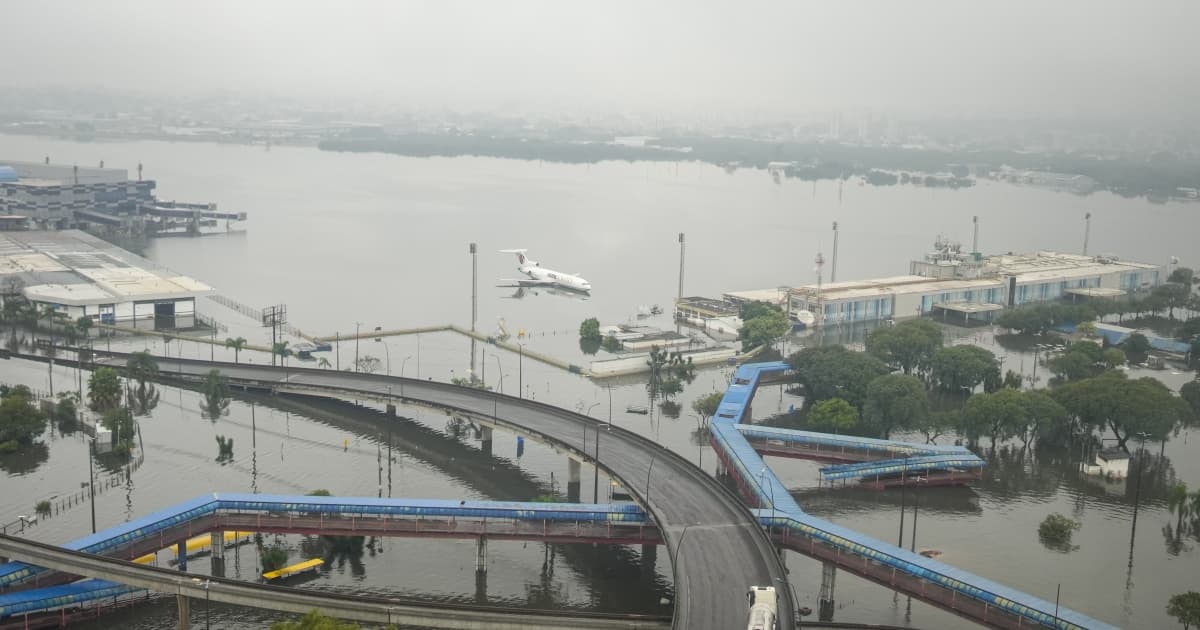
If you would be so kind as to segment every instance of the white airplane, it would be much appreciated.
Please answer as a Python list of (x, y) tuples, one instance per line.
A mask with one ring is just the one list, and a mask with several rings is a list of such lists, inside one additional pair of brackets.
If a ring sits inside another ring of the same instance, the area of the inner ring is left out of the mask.
[(513, 282), (516, 286), (529, 287), (558, 287), (585, 293), (590, 292), (592, 287), (588, 281), (575, 274), (568, 274), (544, 268), (536, 261), (530, 259), (525, 255), (528, 249), (507, 249), (500, 252), (516, 254), (518, 262), (517, 270), (528, 277), (516, 280), (505, 280), (505, 282)]

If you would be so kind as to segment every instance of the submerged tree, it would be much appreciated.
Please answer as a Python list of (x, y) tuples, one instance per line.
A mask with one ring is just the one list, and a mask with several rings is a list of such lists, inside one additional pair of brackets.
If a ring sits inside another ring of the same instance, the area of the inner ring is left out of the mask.
[(1190, 591), (1174, 595), (1169, 600), (1166, 612), (1184, 626), (1184, 630), (1188, 630), (1192, 625), (1200, 626), (1200, 592)]
[(214, 421), (227, 414), (230, 403), (229, 391), (227, 380), (218, 369), (211, 369), (206, 376), (203, 387), (204, 401), (201, 406), (202, 417)]
[(120, 404), (122, 396), (122, 387), (120, 378), (114, 369), (107, 367), (101, 367), (94, 371), (88, 381), (90, 406), (92, 410), (103, 413), (115, 408)]
[(129, 398), (129, 405), (134, 414), (140, 416), (148, 415), (157, 405), (160, 396), (153, 383), (159, 376), (159, 367), (152, 355), (148, 352), (143, 351), (131, 354), (126, 367), (129, 377), (137, 383)]
[(1059, 513), (1052, 513), (1043, 520), (1038, 529), (1039, 539), (1046, 548), (1062, 552), (1072, 551), (1077, 548), (1071, 544), (1073, 532), (1081, 527), (1080, 523)]

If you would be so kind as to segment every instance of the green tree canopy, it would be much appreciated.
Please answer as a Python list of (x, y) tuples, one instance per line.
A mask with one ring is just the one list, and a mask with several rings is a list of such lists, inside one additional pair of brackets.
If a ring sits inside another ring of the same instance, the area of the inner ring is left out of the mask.
[(88, 381), (90, 406), (95, 411), (104, 412), (119, 406), (122, 397), (121, 388), (121, 381), (116, 371), (108, 367), (101, 367), (94, 371)]
[(791, 325), (784, 313), (776, 308), (746, 320), (743, 320), (743, 325), (739, 330), (739, 338), (742, 342), (742, 351), (747, 351), (759, 346), (770, 345), (789, 332)]
[(1058, 303), (1026, 305), (1006, 311), (997, 318), (996, 324), (1004, 328), (1012, 329), (1024, 334), (1044, 333), (1060, 323), (1068, 322), (1079, 323), (1096, 319), (1096, 311), (1090, 305), (1082, 305)]
[(1167, 607), (1167, 613), (1183, 625), (1185, 630), (1194, 625), (1200, 626), (1200, 592), (1190, 591), (1184, 593), (1177, 594), (1170, 597)]
[(145, 389), (146, 383), (154, 381), (159, 377), (159, 368), (157, 363), (153, 356), (147, 351), (133, 352), (127, 361), (126, 367), (129, 377), (138, 383), (139, 389)]
[(229, 390), (227, 380), (218, 369), (212, 369), (207, 373), (203, 386), (203, 391), (205, 399), (201, 407), (202, 415), (208, 419), (215, 421), (222, 416), (227, 414), (230, 403)]
[(702, 424), (707, 424), (710, 420), (717, 412), (720, 403), (724, 396), (724, 392), (711, 392), (693, 401), (691, 407), (701, 418)]
[(1166, 281), (1173, 283), (1178, 283), (1190, 287), (1194, 273), (1191, 268), (1179, 266), (1181, 267), (1176, 267), (1168, 277)]
[(916, 377), (900, 374), (888, 374), (872, 380), (867, 388), (863, 417), (865, 427), (873, 434), (888, 440), (892, 431), (901, 428), (919, 428), (925, 423), (929, 412), (928, 399), (923, 385)]
[(1053, 390), (1052, 395), (1081, 425), (1112, 431), (1120, 447), (1127, 450), (1126, 443), (1134, 435), (1145, 432), (1151, 440), (1164, 440), (1178, 423), (1187, 419), (1187, 406), (1183, 400), (1175, 396), (1160, 382), (1148, 376), (1131, 381), (1120, 371), (1109, 371), (1097, 377), (1069, 383)]
[(581, 340), (595, 341), (598, 345), (601, 340), (600, 324), (597, 318), (593, 317), (583, 321), (580, 326), (579, 333)]
[(1019, 428), (1026, 426), (1026, 415), (1024, 393), (1018, 390), (1005, 388), (997, 392), (973, 395), (967, 401), (963, 417), (963, 432), (970, 442), (976, 442), (983, 436), (990, 436), (992, 448), (999, 441), (1015, 436)]
[(861, 409), (865, 403), (868, 385), (878, 377), (889, 373), (887, 366), (876, 358), (863, 353), (852, 352), (841, 346), (817, 346), (804, 349), (792, 355), (789, 360), (804, 390), (805, 406), (810, 406), (822, 400), (838, 397)]
[(1143, 355), (1147, 353), (1151, 350), (1150, 342), (1146, 336), (1136, 332), (1131, 334), (1127, 339), (1119, 345), (1126, 353)]
[(1111, 347), (1103, 350), (1101, 359), (1107, 369), (1113, 369), (1125, 364), (1127, 360), (1125, 352), (1115, 347)]
[(934, 321), (926, 319), (913, 319), (894, 326), (876, 329), (866, 338), (866, 351), (887, 364), (900, 369), (906, 374), (924, 371), (929, 365), (934, 354), (943, 345), (943, 331)]
[(297, 620), (275, 622), (270, 626), (270, 630), (359, 630), (360, 626), (354, 623), (345, 623), (324, 615), (316, 610), (312, 610)]
[(961, 425), (961, 414), (958, 410), (951, 409), (926, 414), (924, 421), (919, 422), (914, 428), (922, 433), (925, 437), (927, 444), (936, 444), (936, 440), (941, 436), (955, 431)]
[(28, 395), (28, 388), (14, 388), (6, 393), (0, 403), (0, 444), (8, 442), (16, 442), (22, 444), (29, 444), (44, 431), (47, 423), (46, 415), (33, 404), (32, 396)]
[(235, 352), (235, 363), (239, 362), (240, 351), (246, 347), (247, 341), (244, 337), (235, 337), (237, 338), (230, 337), (225, 340), (225, 347), (233, 349)]
[(841, 398), (831, 398), (819, 402), (814, 405), (808, 416), (808, 424), (810, 428), (819, 431), (831, 431), (838, 433), (853, 429), (858, 423), (859, 415), (857, 409)]
[(963, 345), (940, 348), (933, 356), (931, 374), (933, 380), (943, 390), (957, 392), (964, 388), (975, 388), (986, 379), (989, 373), (998, 370), (995, 356), (989, 351), (973, 345)]
[(1188, 423), (1190, 425), (1200, 424), (1200, 380), (1194, 380), (1182, 385), (1179, 392), (1181, 398), (1186, 402), (1191, 413), (1191, 417)]

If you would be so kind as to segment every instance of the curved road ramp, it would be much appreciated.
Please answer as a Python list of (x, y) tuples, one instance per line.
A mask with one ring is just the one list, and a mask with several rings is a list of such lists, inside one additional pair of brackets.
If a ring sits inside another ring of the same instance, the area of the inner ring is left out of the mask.
[[(786, 572), (775, 546), (755, 516), (736, 494), (679, 455), (639, 435), (557, 407), (477, 389), (429, 381), (379, 375), (176, 359), (157, 357), (161, 378), (200, 382), (212, 368), (219, 369), (233, 387), (385, 401), (398, 399), (435, 406), (469, 416), (486, 426), (502, 427), (569, 452), (572, 458), (591, 460), (584, 435), (600, 435), (605, 444), (598, 465), (632, 491), (652, 518), (671, 557), (676, 598), (671, 626), (683, 630), (724, 630), (747, 627), (746, 591), (750, 586), (779, 585), (778, 630), (792, 630), (795, 617)], [(123, 368), (128, 354), (107, 353), (95, 363)], [(57, 568), (12, 554), (13, 558), (50, 568)], [(470, 627), (507, 628), (493, 623)], [(204, 596), (204, 592), (187, 592), (187, 597)]]

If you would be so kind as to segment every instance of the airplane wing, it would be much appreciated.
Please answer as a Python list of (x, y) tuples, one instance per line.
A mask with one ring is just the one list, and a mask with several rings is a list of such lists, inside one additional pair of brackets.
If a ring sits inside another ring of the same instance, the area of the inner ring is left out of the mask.
[(537, 280), (525, 278), (525, 279), (500, 279), (501, 284), (496, 285), (499, 287), (543, 287), (555, 286), (555, 282), (551, 280)]

